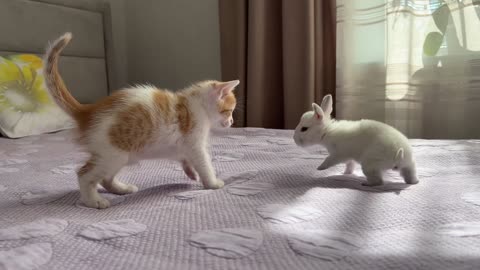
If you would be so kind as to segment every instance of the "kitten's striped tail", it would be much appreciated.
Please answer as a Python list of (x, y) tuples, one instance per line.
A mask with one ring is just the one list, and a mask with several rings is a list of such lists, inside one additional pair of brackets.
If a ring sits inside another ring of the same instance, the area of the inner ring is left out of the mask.
[(61, 52), (68, 44), (72, 37), (72, 33), (66, 33), (51, 44), (47, 50), (44, 61), (44, 73), (46, 84), (50, 94), (59, 107), (63, 109), (68, 114), (73, 117), (83, 110), (83, 105), (81, 104), (71, 95), (59, 73), (58, 66), (58, 60)]

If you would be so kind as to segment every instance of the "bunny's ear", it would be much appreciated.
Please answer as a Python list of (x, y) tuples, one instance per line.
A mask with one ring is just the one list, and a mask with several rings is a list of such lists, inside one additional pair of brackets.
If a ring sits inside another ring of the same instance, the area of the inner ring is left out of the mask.
[(319, 120), (322, 120), (324, 117), (324, 112), (320, 106), (315, 103), (313, 103), (312, 106), (314, 113), (315, 118)]
[(330, 95), (326, 95), (323, 99), (321, 105), (322, 110), (324, 111), (325, 115), (331, 115), (331, 114), (333, 110), (333, 99), (331, 95), (329, 94)]

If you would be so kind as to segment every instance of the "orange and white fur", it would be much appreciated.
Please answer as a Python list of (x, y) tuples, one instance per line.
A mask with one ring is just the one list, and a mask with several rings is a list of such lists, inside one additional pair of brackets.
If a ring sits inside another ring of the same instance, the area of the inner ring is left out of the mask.
[(412, 150), (407, 138), (401, 132), (390, 126), (380, 122), (372, 120), (349, 121), (343, 120), (338, 121), (330, 118), (333, 107), (332, 95), (326, 95), (323, 100), (321, 106), (312, 103), (313, 110), (304, 114), (295, 130), (294, 140), (297, 145), (304, 147), (317, 144), (324, 145), (330, 154), (318, 168), (318, 170), (324, 170), (341, 163), (346, 163), (345, 174), (353, 174), (355, 162), (359, 162), (368, 181), (362, 185), (372, 186), (381, 185), (383, 181), (382, 175), (385, 170), (392, 169), (399, 170), (406, 184), (414, 184), (418, 183), (415, 164), (412, 155)]
[(58, 61), (60, 53), (72, 38), (71, 33), (66, 33), (52, 44), (47, 51), (44, 69), (47, 86), (51, 95), (59, 106), (77, 122), (80, 141), (86, 148), (92, 157), (78, 170), (78, 177), (81, 199), (86, 206), (94, 208), (107, 208), (111, 204), (97, 192), (97, 185), (100, 184), (108, 191), (115, 194), (126, 194), (135, 192), (139, 189), (133, 185), (124, 183), (115, 177), (122, 167), (140, 159), (168, 158), (180, 161), (187, 176), (193, 180), (201, 180), (205, 188), (216, 189), (223, 187), (224, 182), (216, 177), (207, 148), (209, 132), (212, 127), (230, 127), (233, 123), (232, 113), (236, 105), (236, 100), (232, 91), (239, 84), (238, 80), (229, 82), (203, 81), (175, 93), (158, 89), (152, 86), (140, 86), (118, 91), (94, 104), (80, 104), (68, 91), (58, 71)]

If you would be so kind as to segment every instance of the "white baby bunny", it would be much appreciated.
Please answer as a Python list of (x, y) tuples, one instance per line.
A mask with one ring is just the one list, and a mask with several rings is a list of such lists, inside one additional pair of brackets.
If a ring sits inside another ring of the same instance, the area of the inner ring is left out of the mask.
[(353, 174), (355, 162), (360, 163), (367, 180), (366, 186), (377, 186), (383, 183), (382, 173), (389, 169), (399, 170), (406, 184), (414, 184), (418, 183), (415, 164), (412, 155), (412, 150), (407, 139), (401, 132), (390, 126), (374, 120), (366, 120), (352, 121), (331, 119), (332, 107), (332, 95), (326, 95), (323, 100), (321, 106), (312, 103), (313, 110), (303, 114), (299, 123), (295, 130), (294, 139), (297, 145), (303, 147), (317, 144), (324, 145), (330, 154), (318, 168), (318, 170), (324, 170), (341, 163), (346, 163), (346, 168), (344, 174)]

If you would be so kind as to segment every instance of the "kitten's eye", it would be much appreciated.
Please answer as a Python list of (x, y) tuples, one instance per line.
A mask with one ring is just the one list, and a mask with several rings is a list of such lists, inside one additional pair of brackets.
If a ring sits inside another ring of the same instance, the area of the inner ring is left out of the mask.
[(220, 112), (223, 114), (230, 114), (234, 112), (231, 110), (224, 110)]
[(304, 132), (308, 130), (308, 127), (302, 127), (301, 130), (301, 132)]

